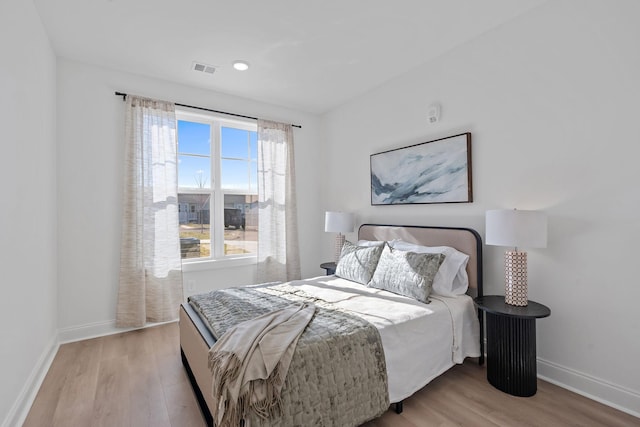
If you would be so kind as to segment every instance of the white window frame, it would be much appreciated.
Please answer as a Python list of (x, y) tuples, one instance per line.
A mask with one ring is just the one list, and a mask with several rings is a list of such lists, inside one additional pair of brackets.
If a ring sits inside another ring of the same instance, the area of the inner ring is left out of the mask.
[(225, 116), (218, 115), (214, 113), (207, 113), (183, 107), (176, 107), (176, 115), (177, 121), (190, 121), (209, 125), (211, 132), (210, 139), (211, 143), (210, 152), (211, 166), (210, 189), (178, 187), (178, 193), (189, 194), (199, 194), (206, 193), (210, 195), (210, 224), (211, 251), (209, 257), (189, 258), (182, 259), (183, 271), (196, 271), (212, 268), (256, 264), (258, 254), (224, 255), (224, 196), (228, 194), (257, 195), (257, 188), (249, 190), (245, 189), (234, 190), (221, 188), (222, 140), (221, 142), (222, 127), (228, 127), (250, 131), (257, 132), (257, 125), (255, 121), (230, 119)]

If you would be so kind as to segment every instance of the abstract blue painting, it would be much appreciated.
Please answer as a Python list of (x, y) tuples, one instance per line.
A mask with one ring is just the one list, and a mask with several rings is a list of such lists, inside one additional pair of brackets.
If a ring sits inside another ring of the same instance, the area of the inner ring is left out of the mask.
[(370, 159), (371, 171), (371, 205), (438, 203), (465, 203), (472, 202), (471, 161), (471, 133), (464, 133), (449, 137), (371, 155)]

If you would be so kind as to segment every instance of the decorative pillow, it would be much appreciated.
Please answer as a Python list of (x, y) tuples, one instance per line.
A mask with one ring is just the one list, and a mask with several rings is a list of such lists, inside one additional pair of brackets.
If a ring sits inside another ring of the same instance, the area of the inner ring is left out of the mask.
[(437, 253), (421, 254), (391, 248), (385, 245), (373, 277), (367, 286), (389, 291), (398, 294), (413, 298), (424, 303), (428, 303), (428, 298), (431, 292), (434, 278), (440, 266), (446, 258), (445, 254)]
[(388, 243), (392, 248), (407, 251), (418, 253), (443, 253), (446, 257), (434, 279), (432, 292), (444, 296), (456, 296), (466, 294), (468, 287), (468, 276), (466, 270), (466, 266), (469, 259), (469, 256), (450, 247), (444, 246), (436, 246), (432, 247), (419, 245), (399, 240), (394, 240)]
[(371, 280), (383, 249), (384, 245), (365, 247), (355, 245), (349, 241), (345, 241), (341, 253), (340, 258), (337, 264), (335, 275), (342, 278), (366, 285)]

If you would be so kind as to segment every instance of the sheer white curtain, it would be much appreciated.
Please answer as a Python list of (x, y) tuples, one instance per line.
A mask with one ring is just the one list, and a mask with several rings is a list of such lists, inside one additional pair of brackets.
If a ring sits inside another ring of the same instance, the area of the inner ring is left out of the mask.
[(175, 107), (172, 103), (128, 96), (126, 107), (126, 137), (120, 273), (116, 323), (118, 327), (141, 327), (147, 322), (167, 321), (177, 318), (179, 306), (183, 299), (177, 196), (177, 143)]
[(296, 280), (300, 278), (300, 268), (297, 225), (293, 133), (291, 125), (262, 120), (258, 120), (258, 196), (259, 200), (258, 257), (257, 277), (259, 282)]

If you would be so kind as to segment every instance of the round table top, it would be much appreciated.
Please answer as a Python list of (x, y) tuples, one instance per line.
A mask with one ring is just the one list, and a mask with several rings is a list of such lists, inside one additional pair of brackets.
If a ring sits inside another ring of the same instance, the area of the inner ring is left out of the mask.
[(329, 268), (336, 268), (337, 264), (337, 263), (332, 261), (330, 262), (325, 262), (320, 265), (320, 267), (324, 269)]
[(527, 306), (516, 306), (505, 303), (504, 296), (496, 295), (490, 295), (476, 298), (475, 302), (480, 309), (490, 313), (513, 317), (524, 318), (542, 318), (550, 316), (551, 310), (546, 306), (536, 302), (529, 300)]

